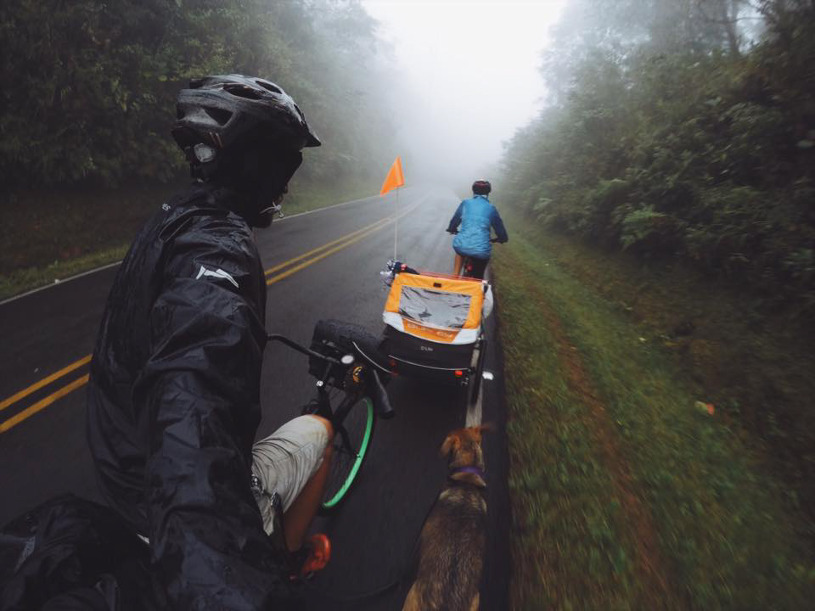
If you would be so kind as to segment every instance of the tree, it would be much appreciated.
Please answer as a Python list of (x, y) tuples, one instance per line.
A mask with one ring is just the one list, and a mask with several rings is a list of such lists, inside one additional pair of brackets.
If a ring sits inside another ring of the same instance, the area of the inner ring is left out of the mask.
[(0, 172), (6, 187), (27, 185), (119, 184), (128, 179), (166, 180), (186, 170), (186, 162), (168, 135), (173, 119), (176, 92), (192, 77), (221, 73), (259, 74), (275, 80), (295, 97), (325, 142), (320, 154), (301, 174), (314, 179), (335, 180), (337, 176), (358, 177), (379, 152), (382, 133), (388, 133), (388, 113), (381, 96), (383, 73), (368, 69), (376, 59), (377, 45), (374, 23), (357, 0), (290, 0), (282, 3), (266, 0), (76, 0), (67, 3), (55, 0), (8, 0), (0, 4), (0, 75), (7, 84), (0, 94)]

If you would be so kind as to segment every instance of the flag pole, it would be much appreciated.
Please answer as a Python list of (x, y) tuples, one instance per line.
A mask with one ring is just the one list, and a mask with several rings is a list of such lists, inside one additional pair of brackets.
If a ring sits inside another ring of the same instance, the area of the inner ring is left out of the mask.
[(396, 205), (394, 229), (394, 261), (398, 260), (397, 259), (398, 229), (398, 224), (399, 216), (398, 218), (399, 206), (399, 194), (400, 188), (396, 188)]
[(380, 196), (384, 196), (389, 192), (396, 189), (395, 207), (396, 205), (395, 213), (393, 218), (394, 222), (394, 260), (396, 260), (398, 251), (398, 231), (399, 209), (399, 188), (404, 185), (404, 178), (401, 165), (401, 159), (398, 155), (390, 169), (380, 192)]

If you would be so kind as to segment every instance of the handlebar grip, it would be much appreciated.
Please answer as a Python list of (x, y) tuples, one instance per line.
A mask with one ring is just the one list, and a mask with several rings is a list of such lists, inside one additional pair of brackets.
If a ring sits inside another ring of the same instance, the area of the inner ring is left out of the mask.
[(390, 419), (395, 415), (395, 411), (391, 405), (389, 399), (387, 392), (382, 383), (375, 369), (371, 368), (368, 371), (368, 391), (374, 407), (381, 418), (386, 419)]

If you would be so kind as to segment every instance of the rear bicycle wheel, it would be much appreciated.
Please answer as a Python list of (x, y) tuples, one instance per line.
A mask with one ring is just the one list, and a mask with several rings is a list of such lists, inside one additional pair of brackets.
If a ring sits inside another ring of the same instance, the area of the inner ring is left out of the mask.
[(376, 421), (373, 404), (369, 398), (365, 397), (353, 406), (341, 424), (336, 427), (333, 443), (333, 454), (326, 486), (321, 507), (321, 513), (329, 513), (339, 505), (347, 496), (369, 452)]
[(465, 256), (463, 260), (461, 275), (463, 277), (472, 277), (473, 273), (473, 265), (471, 257)]
[(487, 340), (482, 337), (478, 349), (479, 350), (476, 367), (474, 372), (469, 380), (468, 399), (470, 405), (474, 405), (478, 399), (482, 384), (486, 353)]

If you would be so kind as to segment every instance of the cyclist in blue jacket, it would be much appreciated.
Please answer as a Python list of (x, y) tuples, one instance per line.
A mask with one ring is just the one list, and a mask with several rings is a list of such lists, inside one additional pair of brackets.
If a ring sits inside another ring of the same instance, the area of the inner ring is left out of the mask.
[(504, 243), (508, 241), (508, 236), (502, 220), (496, 208), (490, 203), (488, 196), (491, 191), (491, 183), (486, 180), (477, 180), (472, 184), (473, 197), (462, 201), (450, 221), (447, 232), (457, 234), (452, 242), (455, 253), (454, 274), (459, 275), (464, 261), (464, 257), (470, 257), (473, 265), (473, 277), (482, 278), (491, 255), (491, 229), (495, 230), (497, 242)]

